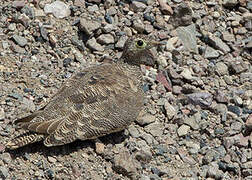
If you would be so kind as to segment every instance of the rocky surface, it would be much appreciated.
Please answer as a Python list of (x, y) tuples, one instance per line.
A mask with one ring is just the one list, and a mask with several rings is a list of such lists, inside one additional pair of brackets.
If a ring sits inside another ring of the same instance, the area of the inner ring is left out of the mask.
[[(204, 1), (158, 0), (134, 0), (128, 1), (106, 0), (70, 0), (66, 1), (42, 0), (27, 1), (23, 0), (8, 0), (0, 2), (0, 149), (0, 179), (139, 179), (143, 180), (176, 179), (252, 179), (252, 114), (252, 2), (243, 0)], [(63, 82), (82, 69), (98, 62), (116, 60), (121, 54), (123, 45), (127, 37), (139, 33), (150, 34), (166, 44), (159, 49), (157, 57), (159, 66), (155, 69), (148, 67), (142, 67), (145, 78), (144, 90), (146, 94), (145, 109), (139, 118), (126, 130), (100, 138), (101, 142), (85, 141), (78, 141), (64, 146), (47, 148), (40, 142), (11, 152), (5, 151), (4, 143), (19, 133), (12, 124), (15, 119), (26, 115), (42, 107), (57, 91)]]

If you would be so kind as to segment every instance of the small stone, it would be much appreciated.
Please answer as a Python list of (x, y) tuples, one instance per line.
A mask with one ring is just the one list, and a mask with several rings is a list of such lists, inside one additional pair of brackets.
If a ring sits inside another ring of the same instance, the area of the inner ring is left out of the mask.
[(207, 107), (211, 106), (212, 102), (212, 98), (213, 98), (212, 94), (211, 94), (207, 92), (196, 92), (198, 93), (193, 93), (188, 95), (189, 100), (193, 103), (197, 105), (199, 105), (203, 107)]
[(115, 40), (114, 41), (114, 37), (110, 34), (104, 34), (100, 35), (97, 39), (97, 42), (101, 44), (113, 44)]
[(220, 56), (219, 52), (212, 48), (213, 47), (207, 46), (205, 52), (204, 57), (208, 59), (217, 58)]
[(216, 164), (215, 166), (211, 165), (209, 167), (207, 173), (208, 176), (213, 178), (216, 179), (221, 179), (223, 174), (224, 173), (220, 170), (219, 169), (218, 165)]
[(155, 122), (156, 119), (155, 116), (148, 114), (143, 115), (145, 116), (139, 116), (136, 121), (137, 121), (138, 124), (142, 126), (144, 126), (152, 123)]
[(135, 156), (135, 157), (138, 161), (149, 162), (152, 158), (152, 153), (148, 150), (141, 150), (137, 152)]
[(179, 37), (183, 44), (186, 49), (191, 51), (195, 53), (198, 53), (197, 41), (196, 36), (196, 28), (195, 24), (190, 25), (185, 27), (183, 26), (177, 28), (176, 31), (178, 33), (178, 37)]
[(0, 122), (2, 119), (3, 121), (5, 117), (5, 113), (3, 108), (0, 108)]
[(132, 125), (133, 126), (129, 126), (128, 129), (128, 130), (130, 134), (133, 138), (137, 138), (141, 135), (140, 134), (137, 128)]
[(231, 8), (235, 7), (239, 2), (237, 1), (239, 0), (223, 0), (222, 4), (223, 4), (224, 7)]
[(99, 9), (99, 8), (97, 4), (94, 5), (90, 6), (87, 7), (87, 8), (90, 13), (92, 13), (100, 10)]
[(137, 19), (133, 21), (133, 27), (137, 32), (142, 33), (144, 32), (145, 28), (144, 24), (143, 23), (140, 19)]
[(104, 153), (105, 145), (102, 143), (97, 141), (96, 143), (95, 141), (95, 150), (97, 154), (103, 154)]
[(91, 36), (94, 32), (96, 30), (100, 28), (101, 26), (101, 24), (100, 23), (96, 21), (90, 20), (83, 18), (81, 18), (80, 21), (80, 27), (79, 27), (81, 31), (83, 31), (89, 36)]
[(25, 5), (25, 1), (17, 0), (13, 2), (12, 5), (14, 8), (19, 9), (23, 8)]
[(57, 0), (50, 4), (46, 4), (44, 8), (44, 11), (46, 14), (51, 13), (57, 18), (64, 18), (70, 15), (71, 13), (70, 9), (68, 5), (61, 1), (59, 1)]
[(113, 168), (116, 172), (124, 175), (129, 177), (136, 173), (136, 167), (132, 158), (129, 152), (128, 151), (123, 149), (123, 150), (120, 151), (118, 155), (117, 153), (114, 158), (114, 161)]
[(169, 21), (172, 25), (176, 27), (181, 26), (187, 26), (191, 24), (192, 24), (192, 20), (193, 14), (191, 7), (186, 3), (181, 3), (177, 6), (175, 6), (175, 7), (173, 15), (169, 20)]
[(2, 166), (0, 166), (0, 178), (5, 179), (9, 176), (9, 171), (6, 167)]
[(126, 37), (128, 36), (121, 36), (115, 46), (115, 47), (119, 49), (123, 49), (124, 45), (128, 38)]
[(137, 1), (133, 1), (130, 6), (131, 9), (135, 12), (143, 12), (146, 8), (147, 7), (144, 3)]
[(241, 106), (243, 103), (243, 102), (242, 98), (236, 95), (233, 97), (233, 99), (234, 101), (237, 106)]
[(201, 116), (200, 112), (195, 113), (193, 116), (192, 116), (189, 118), (185, 118), (184, 123), (184, 124), (189, 125), (192, 129), (197, 130), (201, 127), (199, 125), (201, 120)]
[(170, 120), (177, 114), (175, 113), (177, 113), (174, 107), (167, 101), (166, 101), (164, 105), (164, 107), (166, 111), (166, 115), (169, 121)]
[(239, 107), (237, 106), (229, 105), (228, 107), (228, 111), (232, 112), (236, 114), (238, 117), (241, 113), (241, 111)]
[(252, 114), (250, 114), (247, 119), (246, 121), (246, 125), (248, 128), (252, 128)]
[(216, 65), (216, 72), (217, 72), (219, 76), (227, 75), (228, 73), (228, 68), (226, 64), (222, 62), (218, 62)]
[(180, 75), (185, 79), (188, 80), (193, 80), (194, 78), (192, 75), (192, 71), (190, 69), (186, 68), (184, 68)]
[(24, 37), (17, 35), (13, 35), (12, 37), (17, 44), (22, 47), (24, 47), (27, 43), (26, 37), (25, 39)]
[(157, 122), (150, 124), (146, 126), (145, 126), (144, 130), (149, 133), (155, 137), (159, 137), (163, 135), (163, 128), (164, 128), (162, 124)]
[(215, 48), (222, 51), (224, 54), (225, 52), (225, 54), (230, 52), (231, 51), (228, 45), (225, 43), (219, 38), (211, 34), (209, 36), (209, 43)]
[(178, 136), (180, 137), (188, 134), (190, 129), (190, 126), (185, 125), (181, 125), (177, 130)]
[(57, 159), (53, 158), (55, 157), (48, 156), (48, 158), (47, 158), (49, 162), (53, 163), (57, 162)]
[(235, 36), (227, 31), (226, 31), (222, 33), (222, 39), (225, 41), (230, 42), (234, 42), (235, 40)]
[(104, 51), (104, 47), (102, 46), (98, 43), (96, 41), (95, 37), (92, 38), (87, 41), (87, 45), (91, 50), (98, 51)]
[(173, 10), (172, 9), (166, 2), (167, 1), (162, 0), (158, 0), (160, 7), (161, 12), (165, 15), (172, 15), (173, 14)]
[(217, 90), (215, 96), (216, 101), (220, 103), (227, 103), (228, 101), (228, 100), (224, 92), (220, 90)]

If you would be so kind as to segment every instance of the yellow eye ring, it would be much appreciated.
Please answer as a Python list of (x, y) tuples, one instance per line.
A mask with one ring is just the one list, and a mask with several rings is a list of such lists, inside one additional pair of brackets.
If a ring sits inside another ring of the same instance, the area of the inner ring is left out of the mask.
[(144, 48), (146, 45), (145, 41), (141, 39), (138, 39), (136, 42), (136, 47), (140, 48)]

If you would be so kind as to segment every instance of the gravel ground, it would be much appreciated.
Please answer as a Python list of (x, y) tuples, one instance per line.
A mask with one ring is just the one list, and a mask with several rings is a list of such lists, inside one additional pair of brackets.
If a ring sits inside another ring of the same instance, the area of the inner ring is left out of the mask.
[[(252, 124), (252, 2), (244, 0), (213, 0), (209, 1), (199, 0), (195, 1), (169, 0), (130, 0), (126, 1), (112, 0), (67, 0), (63, 1), (45, 0), (24, 0), (18, 1), (6, 0), (0, 2), (0, 143), (0, 179), (109, 179), (113, 180), (120, 179), (163, 180), (174, 179), (252, 179), (252, 136), (251, 132)], [(100, 138), (101, 142), (85, 141), (78, 141), (64, 146), (47, 148), (40, 142), (9, 152), (5, 151), (4, 143), (18, 134), (12, 122), (17, 118), (27, 115), (43, 106), (65, 81), (81, 69), (100, 62), (116, 60), (121, 55), (123, 45), (128, 36), (141, 33), (150, 34), (166, 44), (158, 50), (158, 69), (142, 67), (146, 82), (143, 88), (146, 92), (145, 111), (127, 130)]]

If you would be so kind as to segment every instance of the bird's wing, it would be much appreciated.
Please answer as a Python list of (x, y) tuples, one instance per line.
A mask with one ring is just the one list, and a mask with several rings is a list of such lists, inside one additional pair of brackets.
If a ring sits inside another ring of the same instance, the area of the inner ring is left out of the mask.
[(16, 123), (25, 129), (42, 134), (49, 134), (44, 143), (49, 146), (64, 144), (71, 142), (78, 138), (81, 139), (87, 139), (94, 138), (101, 135), (106, 134), (120, 128), (128, 122), (124, 121), (118, 122), (113, 122), (110, 118), (119, 120), (117, 116), (122, 117), (123, 112), (126, 117), (127, 112), (122, 107), (129, 103), (133, 104), (133, 99), (129, 93), (130, 84), (127, 75), (120, 70), (115, 64), (107, 64), (89, 68), (77, 74), (63, 85), (59, 91), (43, 109), (31, 115), (16, 121)]

